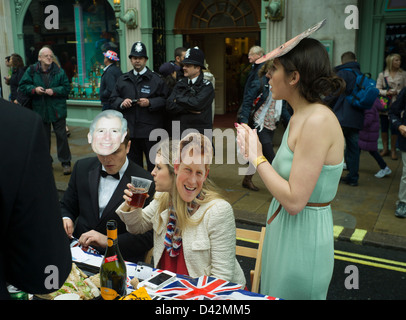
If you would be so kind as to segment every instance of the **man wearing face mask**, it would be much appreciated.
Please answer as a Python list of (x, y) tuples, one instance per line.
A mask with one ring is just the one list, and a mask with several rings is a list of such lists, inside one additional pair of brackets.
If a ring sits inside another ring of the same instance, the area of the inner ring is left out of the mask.
[[(131, 176), (136, 176), (147, 179), (153, 180), (151, 174), (127, 158), (131, 143), (127, 136), (127, 122), (119, 111), (112, 110), (106, 110), (95, 117), (91, 125), (88, 140), (97, 156), (79, 160), (75, 163), (69, 184), (61, 202), (61, 206), (64, 228), (69, 238), (74, 239), (86, 250), (92, 248), (103, 254), (107, 245), (106, 224), (108, 220), (115, 219), (118, 224), (118, 240), (124, 260), (134, 262), (142, 261), (145, 254), (152, 246), (153, 241), (151, 232), (135, 236), (128, 233), (125, 226), (120, 220), (115, 211), (122, 201), (122, 195), (127, 184), (131, 182)], [(152, 183), (149, 192), (149, 197), (146, 201), (145, 206), (152, 199), (156, 188)]]
[(149, 158), (150, 149), (156, 144), (156, 141), (150, 141), (149, 137), (152, 130), (160, 128), (164, 129), (164, 115), (166, 99), (168, 94), (168, 89), (162, 78), (157, 74), (152, 71), (146, 66), (148, 59), (146, 47), (142, 42), (135, 42), (128, 57), (134, 69), (120, 76), (110, 97), (110, 104), (112, 108), (123, 113), (125, 119), (127, 120), (130, 133), (131, 146), (129, 154), (129, 158), (142, 167), (144, 155), (147, 162), (147, 168), (150, 173), (155, 167)]

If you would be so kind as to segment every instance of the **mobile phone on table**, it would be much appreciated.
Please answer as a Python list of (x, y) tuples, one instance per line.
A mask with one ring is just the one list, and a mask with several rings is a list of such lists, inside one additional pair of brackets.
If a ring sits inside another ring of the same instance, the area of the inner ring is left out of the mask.
[(145, 286), (146, 286), (154, 290), (156, 290), (163, 287), (171, 282), (176, 279), (176, 274), (172, 272), (165, 270), (163, 271), (158, 273), (145, 281)]

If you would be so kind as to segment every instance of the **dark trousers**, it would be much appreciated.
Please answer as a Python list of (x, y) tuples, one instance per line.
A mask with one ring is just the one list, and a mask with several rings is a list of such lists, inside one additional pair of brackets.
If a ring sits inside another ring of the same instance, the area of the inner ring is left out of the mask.
[[(70, 165), (71, 159), (71, 154), (69, 146), (68, 139), (66, 131), (66, 119), (65, 118), (55, 121), (57, 122), (52, 122), (52, 126), (56, 137), (57, 147), (57, 152), (58, 160), (64, 165)], [(51, 123), (43, 122), (44, 128), (49, 145), (49, 150), (51, 147)]]
[(359, 178), (359, 172), (360, 150), (358, 144), (359, 130), (354, 128), (342, 127), (343, 132), (345, 139), (346, 146), (344, 155), (348, 171), (349, 171), (346, 177), (347, 181), (357, 183)]
[(397, 128), (391, 124), (389, 119), (388, 115), (381, 114), (379, 115), (380, 119), (380, 124), (381, 132), (384, 133), (389, 133), (389, 127), (392, 135), (397, 134), (399, 133)]
[(376, 161), (381, 169), (385, 169), (387, 165), (385, 161), (383, 159), (378, 151), (369, 151), (369, 153)]
[(260, 141), (262, 145), (262, 150), (265, 157), (268, 161), (271, 164), (275, 156), (273, 142), (274, 131), (268, 129), (264, 127), (261, 131), (258, 131), (258, 136)]
[(153, 159), (150, 159), (150, 149), (157, 143), (159, 142), (155, 141), (151, 141), (150, 142), (148, 138), (131, 138), (131, 145), (130, 150), (128, 156), (128, 158), (137, 164), (142, 167), (144, 167), (144, 162), (143, 160), (145, 155), (147, 165), (147, 169), (150, 173), (153, 170), (155, 165), (151, 162), (156, 160), (155, 159), (155, 155), (153, 155)]

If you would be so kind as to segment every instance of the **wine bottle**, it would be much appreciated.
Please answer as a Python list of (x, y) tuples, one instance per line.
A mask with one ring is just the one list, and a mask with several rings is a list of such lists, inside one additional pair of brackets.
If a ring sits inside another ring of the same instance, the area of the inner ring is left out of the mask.
[(100, 269), (101, 296), (105, 300), (112, 300), (120, 298), (122, 296), (126, 295), (127, 291), (127, 277), (126, 266), (119, 249), (117, 237), (117, 224), (115, 220), (109, 220), (107, 223), (107, 229), (108, 245)]

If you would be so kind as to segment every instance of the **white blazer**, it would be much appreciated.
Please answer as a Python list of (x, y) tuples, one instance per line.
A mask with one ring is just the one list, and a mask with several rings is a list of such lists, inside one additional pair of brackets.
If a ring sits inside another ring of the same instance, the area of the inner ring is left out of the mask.
[[(204, 275), (211, 276), (235, 283), (240, 284), (244, 287), (246, 282), (244, 274), (236, 258), (236, 231), (235, 220), (232, 207), (226, 200), (215, 200), (204, 204), (193, 214), (192, 219), (197, 221), (204, 216), (200, 223), (195, 225), (188, 225), (182, 233), (182, 243), (185, 261), (190, 276), (195, 278)], [(167, 209), (160, 213), (158, 211), (158, 201), (154, 199), (148, 206), (143, 209), (138, 209), (128, 212), (122, 211), (125, 202), (115, 211), (127, 227), (128, 232), (133, 234), (144, 233), (152, 228), (154, 231), (154, 247), (153, 252), (154, 264), (156, 268), (165, 248), (164, 243), (169, 218), (169, 214)], [(160, 192), (156, 192), (155, 197), (159, 196)]]

